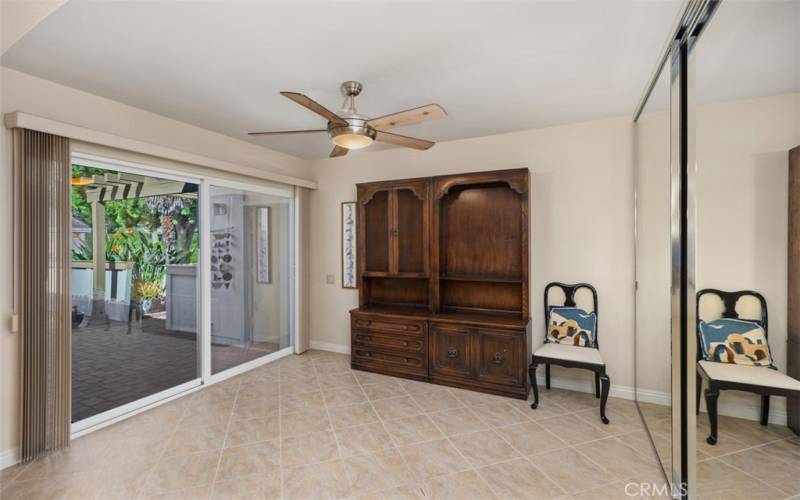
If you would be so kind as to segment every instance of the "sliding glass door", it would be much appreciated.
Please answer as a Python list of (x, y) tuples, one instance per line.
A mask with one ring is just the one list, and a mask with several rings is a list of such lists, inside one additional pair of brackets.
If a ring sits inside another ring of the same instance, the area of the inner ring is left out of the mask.
[(207, 383), (215, 382), (291, 352), (293, 339), (294, 190), (195, 178), (159, 168), (75, 153), (72, 171), (71, 295), (72, 301), (72, 432), (80, 432)]
[(252, 361), (291, 346), (290, 304), (291, 295), (291, 224), (292, 192), (275, 189), (256, 191), (214, 185), (209, 188), (209, 201), (211, 210), (209, 226), (210, 262), (210, 300), (211, 371), (214, 374)]
[(121, 170), (116, 164), (76, 158), (72, 168), (71, 298), (72, 303), (72, 421), (89, 426), (152, 400), (157, 395), (180, 390), (182, 386), (199, 384), (200, 373), (198, 331), (199, 292), (197, 274), (200, 248), (198, 234), (199, 184), (186, 179)]

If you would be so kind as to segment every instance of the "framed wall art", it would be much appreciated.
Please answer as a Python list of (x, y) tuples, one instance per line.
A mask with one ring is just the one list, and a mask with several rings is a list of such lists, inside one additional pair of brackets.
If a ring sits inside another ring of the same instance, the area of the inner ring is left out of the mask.
[(357, 288), (356, 251), (356, 202), (343, 202), (341, 205), (341, 256), (342, 288), (348, 288), (353, 289)]

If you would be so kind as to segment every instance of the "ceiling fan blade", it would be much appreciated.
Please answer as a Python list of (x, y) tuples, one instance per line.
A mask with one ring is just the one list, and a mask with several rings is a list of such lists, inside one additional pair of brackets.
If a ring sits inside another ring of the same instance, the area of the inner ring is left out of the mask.
[(310, 98), (300, 93), (284, 91), (279, 93), (288, 98), (314, 112), (322, 116), (334, 124), (348, 126), (347, 122), (342, 118)]
[(333, 150), (331, 152), (329, 156), (330, 157), (336, 157), (343, 156), (347, 154), (349, 150), (346, 148), (338, 146), (335, 146)]
[(376, 141), (384, 142), (420, 150), (426, 150), (433, 146), (435, 142), (414, 138), (396, 134), (385, 132), (377, 130)]
[(314, 133), (323, 132), (327, 132), (327, 129), (310, 129), (308, 130), (298, 130), (282, 131), (260, 132), (249, 132), (248, 135), (253, 136), (283, 135), (294, 134)]
[(443, 108), (436, 103), (427, 105), (371, 119), (367, 123), (374, 128), (379, 129), (386, 129), (399, 127), (419, 123), (425, 120), (444, 117), (448, 115)]

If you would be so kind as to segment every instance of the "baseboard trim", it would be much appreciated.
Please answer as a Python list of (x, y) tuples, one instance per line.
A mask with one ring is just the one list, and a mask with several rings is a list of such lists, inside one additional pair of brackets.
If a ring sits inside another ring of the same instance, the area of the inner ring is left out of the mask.
[(0, 469), (4, 469), (16, 465), (19, 461), (19, 448), (13, 448), (0, 452)]
[(311, 340), (310, 345), (311, 349), (319, 350), (337, 353), (342, 354), (350, 354), (351, 352), (350, 345), (345, 345), (332, 343), (321, 341)]

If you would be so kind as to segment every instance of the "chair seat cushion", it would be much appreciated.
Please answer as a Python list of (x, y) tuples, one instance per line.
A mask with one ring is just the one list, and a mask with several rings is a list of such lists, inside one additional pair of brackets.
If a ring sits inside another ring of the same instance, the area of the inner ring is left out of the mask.
[(548, 313), (548, 324), (546, 341), (551, 342), (568, 345), (591, 347), (595, 345), (595, 335), (597, 320), (597, 315), (593, 312), (589, 312), (577, 307), (550, 306)]
[(706, 360), (743, 365), (758, 366), (770, 366), (772, 362), (766, 335), (764, 328), (758, 322), (728, 318), (724, 318), (708, 322), (700, 322), (699, 327), (703, 356)]
[(702, 360), (697, 363), (710, 379), (717, 381), (752, 385), (794, 391), (800, 391), (800, 381), (788, 376), (782, 372), (766, 367), (740, 365)]
[(537, 356), (546, 358), (577, 362), (595, 365), (605, 365), (598, 349), (586, 347), (578, 347), (564, 344), (552, 343), (546, 343), (534, 352), (534, 356)]

